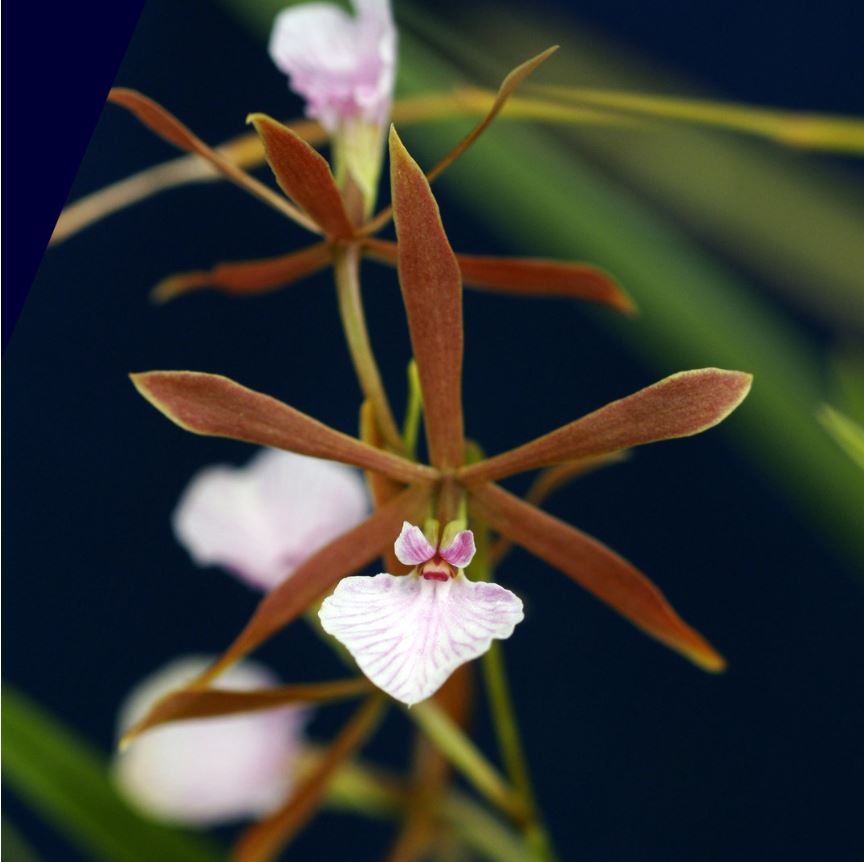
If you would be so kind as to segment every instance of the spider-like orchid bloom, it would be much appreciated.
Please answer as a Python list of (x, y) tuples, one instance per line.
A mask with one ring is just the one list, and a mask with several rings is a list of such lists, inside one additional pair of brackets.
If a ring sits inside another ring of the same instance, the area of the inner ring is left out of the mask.
[[(115, 779), (122, 793), (136, 808), (157, 820), (203, 826), (255, 817), (269, 813), (283, 801), (293, 785), (293, 773), (300, 750), (302, 729), (309, 711), (288, 705), (272, 709), (214, 718), (195, 719), (156, 728), (117, 756), (114, 766)], [(119, 726), (121, 735), (144, 716), (163, 695), (189, 682), (211, 662), (207, 656), (190, 656), (176, 659), (135, 686), (120, 709)], [(224, 689), (238, 692), (255, 690), (276, 683), (275, 674), (253, 661), (245, 661), (229, 669), (220, 681)]]
[(413, 567), (409, 575), (395, 576), (384, 572), (373, 577), (356, 576), (344, 578), (318, 611), (323, 628), (346, 647), (368, 678), (381, 689), (409, 706), (432, 696), (456, 668), (488, 651), (494, 639), (508, 639), (524, 617), (522, 602), (515, 594), (494, 583), (468, 581), (463, 571), (470, 563), (476, 550), (472, 530), (445, 529), (441, 544), (432, 544), (419, 527), (405, 522), (395, 544), (395, 555), (402, 564)]
[(274, 450), (263, 450), (243, 468), (222, 465), (207, 467), (194, 476), (184, 492), (173, 516), (173, 527), (178, 539), (199, 566), (219, 564), (254, 588), (267, 591), (292, 575), (299, 565), (339, 535), (361, 522), (368, 513), (368, 498), (360, 474), (349, 467), (320, 459)]
[[(151, 293), (154, 301), (165, 302), (183, 294), (209, 287), (231, 295), (251, 296), (275, 290), (310, 276), (332, 263), (335, 249), (349, 246), (383, 264), (397, 265), (398, 252), (395, 242), (374, 237), (392, 218), (392, 208), (385, 208), (361, 226), (352, 225), (337, 183), (325, 159), (291, 129), (260, 113), (249, 117), (263, 143), (268, 162), (284, 196), (241, 169), (223, 153), (209, 146), (162, 106), (138, 92), (124, 88), (112, 88), (108, 100), (132, 112), (144, 125), (173, 145), (202, 157), (214, 170), (284, 216), (318, 235), (318, 241), (302, 249), (270, 258), (221, 263), (210, 269), (179, 273), (162, 280)], [(633, 313), (633, 301), (607, 272), (589, 263), (460, 254), (455, 256), (464, 286), (522, 296), (555, 296), (598, 303), (626, 313)], [(493, 122), (517, 87), (555, 52), (552, 47), (514, 68), (504, 79), (488, 112), (476, 126), (428, 171), (427, 177), (435, 179), (467, 151)], [(299, 14), (303, 7), (282, 14)], [(316, 4), (317, 8), (330, 8), (329, 4)]]
[[(398, 247), (398, 271), (422, 398), (429, 464), (420, 464), (398, 453), (339, 432), (284, 403), (221, 376), (185, 371), (156, 371), (132, 376), (140, 393), (178, 426), (198, 434), (236, 439), (351, 464), (388, 481), (390, 492), (379, 498), (373, 515), (314, 554), (286, 581), (268, 594), (218, 662), (195, 682), (202, 687), (297, 618), (343, 578), (354, 574), (390, 549), (404, 522), (420, 523), (433, 511), (444, 524), (461, 515), (463, 501), (469, 515), (558, 569), (645, 632), (708, 671), (722, 671), (726, 662), (704, 637), (677, 614), (658, 588), (638, 569), (602, 543), (503, 489), (497, 481), (527, 471), (606, 457), (632, 447), (698, 434), (722, 422), (745, 399), (753, 380), (748, 373), (711, 368), (680, 372), (607, 404), (536, 439), (497, 455), (467, 464), (462, 399), (463, 320), (461, 267), (449, 244), (428, 181), (393, 130), (391, 137), (391, 176)], [(186, 715), (182, 691), (170, 705), (172, 718)], [(422, 579), (421, 589), (440, 582)]]
[(374, 201), (381, 163), (385, 128), (389, 119), (395, 76), (397, 34), (392, 18), (389, 0), (354, 0), (355, 17), (331, 3), (308, 3), (284, 10), (275, 19), (269, 47), (271, 57), (279, 69), (288, 75), (291, 88), (306, 100), (306, 114), (320, 121), (334, 141), (338, 176), (347, 169), (360, 186), (369, 207)]

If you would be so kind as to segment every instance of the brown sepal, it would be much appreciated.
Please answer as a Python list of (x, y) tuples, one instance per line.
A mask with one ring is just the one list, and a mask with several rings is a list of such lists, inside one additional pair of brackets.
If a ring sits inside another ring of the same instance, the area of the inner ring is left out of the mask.
[[(459, 158), (473, 144), (495, 119), (513, 92), (531, 73), (557, 50), (559, 46), (553, 46), (516, 67), (502, 81), (492, 105), (482, 120), (426, 174), (430, 183)], [(380, 212), (364, 226), (363, 233), (369, 235), (374, 234), (392, 218), (392, 207), (388, 207)]]
[(282, 706), (300, 704), (321, 704), (358, 696), (369, 692), (372, 686), (364, 677), (323, 683), (299, 684), (252, 690), (233, 690), (196, 686), (180, 689), (170, 693), (161, 699), (150, 709), (145, 718), (128, 729), (121, 740), (121, 748), (125, 746), (142, 733), (165, 723), (185, 720), (207, 718), (264, 710)]
[(708, 671), (719, 672), (725, 668), (725, 661), (703, 637), (680, 618), (656, 586), (631, 564), (597, 540), (510, 494), (500, 487), (490, 484), (484, 484), (471, 489), (471, 503), (494, 529), (569, 576), (581, 586), (618, 612), (643, 631)]
[[(588, 301), (606, 305), (628, 314), (635, 313), (635, 304), (613, 278), (601, 269), (589, 264), (560, 262), (550, 260), (469, 255), (456, 253), (456, 258), (465, 287), (517, 295), (541, 297), (558, 297)], [(368, 256), (379, 261), (395, 265), (399, 253), (396, 243), (371, 238), (364, 241), (364, 247)]]
[(538, 467), (606, 453), (649, 443), (694, 435), (708, 429), (725, 419), (746, 397), (752, 382), (751, 374), (710, 368), (677, 373), (626, 397), (612, 402), (581, 418), (517, 448), (463, 469), (459, 478), (466, 483), (494, 480)]
[(280, 195), (237, 166), (224, 155), (208, 145), (163, 107), (137, 91), (125, 88), (113, 88), (109, 93), (107, 100), (130, 111), (139, 121), (165, 140), (183, 150), (194, 153), (204, 158), (220, 173), (244, 189), (304, 227), (314, 232), (319, 232), (316, 223)]
[(350, 464), (366, 469), (375, 470), (405, 483), (429, 481), (435, 478), (435, 471), (388, 452), (376, 449), (334, 429), (271, 397), (247, 388), (221, 375), (182, 371), (154, 371), (130, 375), (140, 394), (177, 425), (196, 434), (234, 439)]
[(391, 127), (390, 140), (391, 181), (398, 245), (398, 271), (423, 398), (424, 418), (431, 463), (436, 467), (455, 468), (463, 463), (464, 434), (461, 395), (461, 382), (463, 347), (462, 311), (462, 287), (459, 269), (443, 228), (437, 204), (423, 172), (404, 147), (395, 130)]
[(289, 254), (255, 260), (221, 263), (208, 270), (178, 273), (163, 280), (154, 288), (150, 295), (151, 300), (160, 304), (187, 293), (204, 289), (214, 289), (230, 295), (240, 296), (255, 295), (273, 291), (299, 280), (323, 268), (330, 260), (330, 247), (328, 242), (320, 242)]
[(312, 217), (328, 237), (338, 240), (344, 240), (352, 237), (354, 231), (345, 209), (342, 197), (326, 160), (310, 145), (289, 128), (264, 114), (256, 113), (248, 117), (263, 141), (267, 160), (281, 189), (307, 213)]

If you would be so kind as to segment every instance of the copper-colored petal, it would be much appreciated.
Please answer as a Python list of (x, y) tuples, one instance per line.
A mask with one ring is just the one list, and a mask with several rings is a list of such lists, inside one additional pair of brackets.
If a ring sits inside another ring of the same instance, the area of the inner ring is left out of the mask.
[(383, 710), (384, 700), (380, 695), (373, 695), (354, 714), (325, 752), (321, 760), (296, 788), (283, 806), (274, 813), (245, 831), (234, 848), (231, 858), (234, 862), (269, 862), (277, 857), (280, 851), (314, 814), (321, 804), (330, 782), (339, 768), (365, 741), (377, 724)]
[(395, 131), (391, 127), (390, 142), (391, 178), (397, 236), (399, 278), (407, 314), (412, 346), (423, 394), (424, 417), (431, 462), (437, 467), (457, 467), (463, 463), (464, 436), (461, 391), (463, 344), (462, 317), (462, 285), (458, 266), (442, 225), (437, 204), (422, 171), (407, 151)]
[(747, 373), (710, 368), (677, 373), (622, 399), (610, 403), (584, 417), (519, 447), (464, 469), (459, 478), (466, 483), (494, 480), (538, 467), (664, 440), (695, 435), (721, 422), (743, 401), (750, 389), (753, 377)]
[[(495, 98), (487, 113), (480, 122), (426, 174), (430, 183), (459, 158), (491, 124), (504, 106), (512, 92), (540, 65), (557, 50), (559, 46), (553, 46), (516, 67), (506, 76), (499, 87)], [(363, 234), (374, 234), (390, 220), (392, 213), (392, 207), (387, 207), (367, 223), (363, 230)]]
[(247, 388), (221, 375), (182, 371), (154, 371), (131, 375), (131, 379), (140, 393), (173, 422), (188, 431), (206, 436), (224, 437), (346, 463), (366, 469), (375, 470), (405, 483), (429, 481), (435, 478), (435, 471), (388, 452), (376, 449), (336, 430), (271, 397)]
[[(626, 313), (633, 313), (636, 305), (613, 278), (601, 269), (590, 264), (561, 262), (540, 259), (514, 258), (455, 254), (465, 286), (527, 296), (558, 297), (591, 301), (610, 306)], [(367, 255), (384, 263), (396, 264), (398, 252), (396, 243), (371, 238), (363, 242)]]
[(314, 703), (318, 704), (350, 698), (369, 692), (372, 685), (364, 677), (321, 683), (289, 685), (255, 690), (233, 690), (195, 686), (174, 691), (157, 702), (143, 719), (128, 730), (120, 745), (124, 745), (147, 730), (165, 723), (183, 720), (207, 718), (264, 710), (286, 705)]
[(343, 200), (326, 160), (310, 145), (289, 128), (264, 114), (256, 113), (249, 116), (249, 120), (263, 140), (266, 158), (282, 190), (318, 223), (327, 236), (336, 239), (349, 239), (354, 232), (344, 206)]
[(151, 293), (150, 297), (154, 302), (163, 303), (186, 293), (202, 289), (215, 289), (227, 294), (240, 296), (260, 294), (276, 290), (315, 272), (327, 264), (330, 259), (330, 245), (326, 242), (320, 242), (289, 254), (255, 260), (217, 264), (212, 269), (179, 273), (162, 280)]
[(706, 670), (717, 672), (724, 670), (725, 661), (704, 638), (681, 619), (655, 585), (627, 561), (595, 539), (512, 495), (496, 485), (484, 484), (471, 489), (471, 502), (481, 517), (499, 532), (563, 572), (645, 632)]
[(181, 149), (195, 153), (208, 161), (224, 176), (304, 227), (316, 233), (321, 231), (315, 222), (284, 198), (230, 161), (226, 156), (209, 146), (164, 108), (137, 91), (125, 88), (113, 88), (109, 93), (108, 100), (129, 110), (138, 120), (167, 141)]
[(428, 487), (410, 487), (374, 512), (370, 517), (323, 548), (299, 566), (291, 576), (262, 599), (248, 623), (218, 661), (194, 683), (199, 685), (206, 684), (229, 666), (256, 648), (271, 636), (294, 620), (316, 600), (342, 578), (364, 567), (392, 545), (405, 519), (415, 524), (424, 517), (430, 493)]

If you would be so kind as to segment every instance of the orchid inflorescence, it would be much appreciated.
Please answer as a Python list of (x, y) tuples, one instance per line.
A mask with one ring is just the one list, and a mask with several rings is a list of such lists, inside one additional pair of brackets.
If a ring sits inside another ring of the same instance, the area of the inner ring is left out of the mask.
[[(140, 394), (177, 425), (196, 434), (235, 439), (268, 448), (245, 469), (211, 468), (194, 479), (174, 515), (175, 531), (198, 564), (218, 563), (266, 593), (249, 621), (220, 657), (187, 673), (186, 683), (124, 721), (125, 740), (175, 729), (155, 726), (182, 719), (202, 719), (370, 694), (314, 768), (276, 800), (261, 789), (249, 805), (230, 799), (228, 814), (267, 814), (239, 840), (236, 859), (271, 859), (322, 801), (329, 782), (375, 726), (383, 702), (375, 687), (406, 706), (421, 729), (420, 746), (427, 738), (532, 838), (525, 846), (539, 858), (553, 858), (528, 786), (512, 774), (508, 785), (473, 747), (463, 732), (466, 664), (510, 636), (524, 615), (521, 599), (491, 580), (497, 559), (489, 540), (497, 534), (499, 552), (515, 542), (574, 580), (649, 635), (709, 671), (720, 671), (725, 661), (706, 639), (679, 617), (656, 587), (636, 568), (605, 545), (538, 508), (538, 496), (521, 499), (496, 484), (503, 478), (538, 469), (546, 491), (641, 444), (697, 434), (720, 422), (745, 399), (752, 379), (745, 373), (708, 368), (675, 374), (509, 451), (487, 458), (465, 437), (462, 406), (462, 283), (516, 294), (570, 296), (631, 312), (632, 303), (610, 276), (587, 264), (456, 255), (450, 246), (429, 184), (481, 135), (519, 83), (553, 53), (547, 50), (508, 74), (488, 115), (426, 175), (391, 127), (388, 135), (392, 207), (372, 216), (394, 79), (396, 34), (385, 0), (356, 0), (357, 18), (325, 3), (287, 10), (276, 19), (270, 54), (332, 138), (336, 169), (288, 127), (262, 114), (250, 115), (283, 196), (236, 167), (224, 154), (212, 149), (160, 106), (132, 90), (115, 90), (110, 97), (171, 143), (202, 156), (227, 177), (321, 238), (313, 246), (268, 260), (233, 263), (172, 277), (156, 288), (162, 301), (203, 287), (247, 295), (273, 290), (332, 264), (347, 342), (364, 395), (360, 439), (346, 435), (265, 394), (218, 375), (188, 371), (154, 371), (131, 375)], [(413, 352), (414, 405), (400, 430), (380, 378), (362, 313), (359, 260), (365, 255), (397, 266)], [(246, 666), (248, 653), (304, 614), (368, 679), (235, 690), (212, 684)], [(420, 858), (434, 841), (434, 828), (417, 831), (421, 808), (407, 804), (403, 858)], [(417, 787), (426, 795), (444, 792), (446, 773), (437, 754), (417, 760)], [(421, 410), (429, 459), (421, 464), (412, 427)], [(372, 576), (354, 574), (382, 556), (388, 570)], [(373, 237), (392, 217), (396, 243)], [(351, 467), (365, 471), (373, 510)], [(498, 660), (483, 665), (487, 673), (501, 672)]]

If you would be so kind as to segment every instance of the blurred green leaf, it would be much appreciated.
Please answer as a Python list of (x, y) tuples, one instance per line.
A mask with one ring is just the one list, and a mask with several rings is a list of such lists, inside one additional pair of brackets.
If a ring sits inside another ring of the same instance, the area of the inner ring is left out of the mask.
[(860, 348), (856, 350), (850, 349), (837, 351), (831, 358), (830, 365), (832, 380), (832, 396), (829, 400), (833, 403), (858, 424), (864, 426), (864, 351)]
[(39, 862), (39, 858), (35, 851), (17, 829), (8, 819), (4, 818), (2, 822), (2, 831), (0, 835), (2, 839), (2, 848), (12, 862)]
[(823, 405), (818, 414), (819, 419), (823, 426), (846, 453), (857, 465), (864, 469), (864, 428), (839, 411), (828, 405)]
[(28, 804), (48, 822), (93, 858), (110, 862), (214, 862), (224, 856), (209, 841), (145, 819), (134, 812), (117, 793), (111, 781), (106, 758), (15, 689), (5, 684), (2, 692), (4, 753), (2, 768), (7, 787)]
[[(860, 183), (829, 160), (803, 156), (771, 144), (704, 129), (646, 122), (628, 130), (582, 129), (569, 125), (560, 132), (574, 147), (681, 222), (689, 232), (704, 237), (732, 260), (740, 261), (766, 280), (765, 284), (841, 329), (864, 332), (864, 285), (859, 274), (864, 270), (864, 193)], [(595, 88), (658, 89), (694, 93), (694, 85), (632, 51), (627, 51), (576, 25), (572, 16), (557, 21), (547, 14), (541, 19), (513, 5), (499, 7), (492, 27), (477, 6), (467, 4), (459, 9), (460, 19), (445, 22), (421, 12), (415, 3), (401, 6), (402, 18), (443, 56), (454, 57), (474, 80), (493, 80), (516, 58), (553, 41), (563, 46), (537, 79)]]

